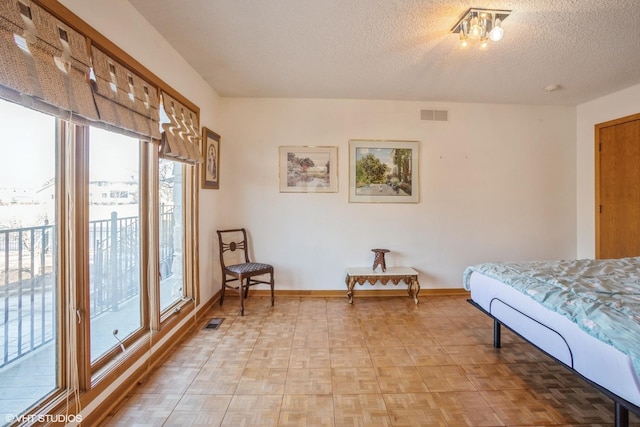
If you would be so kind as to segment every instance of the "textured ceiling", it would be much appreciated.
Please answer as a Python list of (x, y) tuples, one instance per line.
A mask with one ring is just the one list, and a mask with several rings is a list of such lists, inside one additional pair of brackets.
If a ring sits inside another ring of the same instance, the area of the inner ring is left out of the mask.
[[(374, 99), (533, 104), (575, 105), (640, 83), (640, 0), (487, 0), (475, 2), (456, 0), (216, 0), (128, 0), (203, 77), (223, 97), (272, 97)], [(485, 52), (472, 45), (466, 49), (459, 48), (457, 35), (449, 31), (469, 7), (505, 9), (514, 11), (503, 23), (505, 34), (502, 41), (492, 43)], [(543, 89), (550, 84), (560, 85), (560, 89), (551, 93)]]

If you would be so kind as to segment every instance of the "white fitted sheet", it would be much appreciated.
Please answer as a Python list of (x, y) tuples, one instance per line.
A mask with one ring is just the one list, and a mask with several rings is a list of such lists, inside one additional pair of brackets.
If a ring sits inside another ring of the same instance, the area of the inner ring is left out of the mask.
[(600, 341), (583, 331), (575, 324), (565, 317), (546, 308), (529, 297), (508, 285), (477, 272), (473, 272), (469, 280), (472, 300), (504, 324), (543, 350), (590, 380), (635, 405), (640, 407), (640, 382), (631, 358), (613, 347)]

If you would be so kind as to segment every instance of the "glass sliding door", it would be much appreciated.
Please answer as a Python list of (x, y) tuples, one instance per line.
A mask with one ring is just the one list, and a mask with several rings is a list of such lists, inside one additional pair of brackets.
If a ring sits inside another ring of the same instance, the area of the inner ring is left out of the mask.
[(90, 281), (89, 292), (91, 362), (95, 362), (114, 348), (124, 351), (124, 340), (142, 327), (141, 306), (141, 276), (140, 249), (141, 224), (140, 205), (140, 144), (138, 140), (92, 127), (89, 136), (89, 218), (88, 241)]
[(184, 297), (184, 275), (183, 266), (184, 260), (183, 241), (184, 237), (183, 224), (183, 165), (177, 162), (160, 158), (159, 163), (159, 220), (159, 236), (160, 246), (159, 251), (160, 273), (160, 310), (164, 311), (178, 301)]
[(0, 334), (0, 425), (12, 420), (58, 387), (58, 363), (57, 352), (59, 341), (57, 334), (58, 313), (56, 309), (59, 292), (57, 265), (58, 256), (56, 215), (58, 180), (56, 176), (56, 118), (0, 100)]

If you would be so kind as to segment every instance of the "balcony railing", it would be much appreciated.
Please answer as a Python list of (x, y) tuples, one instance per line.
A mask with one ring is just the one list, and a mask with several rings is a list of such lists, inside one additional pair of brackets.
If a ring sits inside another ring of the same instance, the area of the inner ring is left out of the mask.
[(3, 316), (0, 320), (1, 327), (2, 356), (0, 368), (12, 361), (52, 341), (55, 335), (55, 318), (53, 310), (55, 306), (55, 279), (54, 274), (55, 256), (49, 245), (55, 241), (55, 227), (46, 224), (41, 226), (4, 230), (0, 230), (0, 253), (2, 257), (4, 276), (2, 280)]
[[(1, 368), (16, 360), (53, 341), (56, 333), (56, 251), (52, 248), (56, 241), (55, 226), (46, 223), (40, 226), (0, 230), (0, 255), (4, 273), (0, 287), (3, 315), (0, 319)], [(140, 290), (139, 261), (140, 254), (139, 241), (139, 221), (137, 217), (118, 218), (114, 211), (110, 219), (94, 221), (89, 223), (90, 303), (90, 315), (92, 319), (107, 311), (117, 311), (122, 303), (138, 295)], [(160, 237), (160, 262), (165, 270), (164, 276), (170, 275), (170, 268), (174, 253), (173, 246), (172, 227), (160, 227), (165, 231)], [(159, 219), (166, 224), (173, 224), (173, 207), (164, 206)]]

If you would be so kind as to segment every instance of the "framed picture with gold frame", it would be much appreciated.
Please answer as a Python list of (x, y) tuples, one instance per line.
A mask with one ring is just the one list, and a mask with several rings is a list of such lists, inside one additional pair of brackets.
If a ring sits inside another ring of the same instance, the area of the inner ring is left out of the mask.
[(220, 163), (220, 144), (221, 136), (205, 127), (203, 127), (202, 147), (202, 151), (204, 159), (202, 166), (202, 187), (206, 189), (219, 189)]
[(338, 191), (338, 185), (337, 160), (338, 150), (336, 146), (280, 146), (279, 151), (279, 192), (316, 193), (330, 193)]
[(349, 201), (363, 203), (419, 203), (418, 151), (419, 141), (356, 140), (349, 140)]

